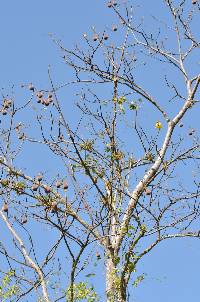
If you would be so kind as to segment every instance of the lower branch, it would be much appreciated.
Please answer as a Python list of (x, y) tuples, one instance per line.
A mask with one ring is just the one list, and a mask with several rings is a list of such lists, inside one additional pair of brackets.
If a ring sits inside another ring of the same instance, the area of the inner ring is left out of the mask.
[(48, 295), (48, 293), (44, 276), (43, 277), (43, 273), (39, 266), (36, 264), (28, 254), (25, 248), (24, 244), (22, 240), (13, 228), (6, 216), (4, 215), (2, 211), (0, 211), (0, 215), (6, 224), (7, 227), (13, 236), (15, 240), (19, 243), (21, 251), (25, 259), (32, 269), (34, 269), (38, 276), (41, 284), (43, 296), (45, 302), (50, 302)]

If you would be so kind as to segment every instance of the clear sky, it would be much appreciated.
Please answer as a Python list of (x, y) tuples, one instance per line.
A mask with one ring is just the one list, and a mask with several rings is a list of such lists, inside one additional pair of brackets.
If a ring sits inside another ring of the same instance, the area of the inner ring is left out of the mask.
[[(106, 7), (106, 1), (100, 0), (59, 0), (55, 1), (51, 0), (40, 0), (28, 1), (23, 0), (15, 1), (11, 0), (1, 1), (0, 20), (0, 35), (1, 39), (0, 62), (0, 87), (9, 90), (13, 84), (16, 87), (23, 83), (33, 82), (37, 85), (43, 86), (48, 84), (48, 76), (47, 71), (49, 63), (52, 67), (54, 76), (58, 84), (69, 80), (67, 68), (63, 66), (60, 53), (49, 37), (49, 32), (53, 34), (64, 41), (65, 45), (72, 48), (81, 39), (84, 32), (91, 33), (91, 26), (96, 26), (101, 29), (115, 22), (111, 13)], [(199, 301), (200, 240), (179, 239), (171, 241), (164, 242), (156, 248), (145, 258), (138, 269), (147, 274), (145, 281), (135, 290), (134, 302), (178, 302)], [(144, 0), (142, 1), (146, 8), (150, 13), (159, 14), (159, 0)], [(162, 95), (162, 91), (157, 86), (158, 94)], [(197, 120), (195, 124), (198, 128)], [(191, 122), (188, 116), (188, 122)]]

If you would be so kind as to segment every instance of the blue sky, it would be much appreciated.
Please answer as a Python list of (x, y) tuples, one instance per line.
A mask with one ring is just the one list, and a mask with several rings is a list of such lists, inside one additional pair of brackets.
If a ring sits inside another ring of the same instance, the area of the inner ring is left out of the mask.
[[(20, 0), (18, 1), (8, 0), (1, 2), (0, 19), (0, 30), (1, 44), (0, 67), (1, 74), (0, 79), (0, 87), (9, 92), (13, 84), (17, 91), (21, 83), (27, 83), (32, 82), (36, 85), (41, 87), (49, 84), (47, 70), (49, 65), (51, 65), (54, 78), (57, 83), (61, 83), (70, 80), (70, 71), (63, 65), (60, 53), (49, 37), (49, 32), (53, 34), (64, 41), (65, 46), (72, 48), (81, 39), (84, 32), (91, 33), (91, 27), (94, 25), (101, 30), (106, 26), (113, 24), (116, 20), (106, 6), (104, 0), (75, 0), (71, 1), (61, 0), (57, 1), (47, 0), (40, 0), (30, 1)], [(185, 302), (189, 300), (194, 302), (199, 300), (199, 276), (200, 266), (199, 262), (200, 254), (200, 244), (199, 240), (179, 239), (163, 243), (152, 251), (150, 255), (146, 256), (139, 267), (139, 271), (144, 272), (148, 275), (145, 280), (135, 291), (134, 302), (147, 302), (145, 301), (164, 302)], [(149, 13), (160, 14), (160, 5), (158, 0), (150, 1), (144, 0), (143, 3)], [(196, 113), (191, 121), (191, 114), (186, 118), (188, 127), (192, 125), (199, 127), (197, 123), (197, 115)], [(159, 96), (162, 96), (162, 91), (157, 84), (156, 89)], [(29, 164), (34, 168), (34, 158)], [(49, 159), (42, 158), (42, 161), (47, 161), (48, 166)], [(144, 78), (147, 79), (148, 70)], [(162, 16), (167, 19), (167, 14)], [(149, 83), (153, 83), (153, 78)], [(70, 96), (73, 91), (69, 91)]]

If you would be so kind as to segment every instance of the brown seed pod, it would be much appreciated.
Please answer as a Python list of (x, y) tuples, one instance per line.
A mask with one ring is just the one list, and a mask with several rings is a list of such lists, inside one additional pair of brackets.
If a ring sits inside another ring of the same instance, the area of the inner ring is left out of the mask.
[(20, 133), (18, 136), (19, 141), (20, 140), (23, 140), (25, 137), (24, 133)]
[(66, 190), (68, 189), (68, 184), (65, 180), (63, 183), (63, 189)]
[(51, 105), (50, 104), (50, 103), (49, 99), (45, 99), (44, 101), (44, 105), (47, 106)]
[(4, 99), (3, 103), (3, 107), (6, 109), (7, 109), (11, 106), (12, 102), (12, 101), (8, 99)]
[(96, 254), (97, 260), (100, 260), (101, 258), (101, 256), (99, 252), (97, 250)]
[(48, 94), (48, 98), (50, 99), (54, 96), (51, 94), (52, 93)]
[(5, 202), (2, 207), (2, 211), (3, 211), (7, 213), (8, 211), (8, 206), (7, 202)]
[(44, 187), (45, 193), (48, 194), (51, 192), (51, 188), (47, 185), (45, 186)]
[(51, 207), (51, 211), (52, 213), (56, 213), (58, 209), (57, 204), (55, 201), (53, 203), (52, 201)]
[(99, 178), (95, 177), (93, 178), (95, 185), (97, 183), (98, 179)]
[(196, 0), (192, 0), (192, 4), (194, 5), (199, 1)]
[(50, 105), (53, 101), (53, 99), (48, 97), (47, 99), (49, 102)]
[(98, 35), (96, 33), (93, 37), (93, 41), (97, 41), (98, 39)]
[(107, 5), (108, 8), (111, 8), (112, 6), (112, 2), (110, 0)]
[(22, 225), (23, 224), (27, 223), (28, 220), (26, 215), (24, 215), (21, 220)]
[(1, 111), (3, 115), (7, 115), (7, 110), (6, 109), (2, 109)]
[(55, 186), (56, 184), (56, 188), (60, 188), (62, 184), (62, 182), (58, 180), (58, 182), (57, 180)]
[(32, 84), (31, 82), (28, 86), (29, 90), (34, 91), (35, 89), (33, 85)]
[(108, 40), (109, 36), (106, 34), (104, 34), (103, 38), (105, 39), (103, 40)]
[(112, 29), (115, 33), (118, 29), (116, 25), (113, 25)]
[(192, 130), (189, 131), (188, 135), (192, 136), (194, 133), (195, 132), (193, 128)]
[(18, 123), (15, 128), (16, 131), (19, 132), (22, 125), (21, 123)]
[(43, 178), (44, 177), (40, 174), (38, 174), (35, 179), (36, 179), (36, 181), (40, 182)]
[(39, 92), (38, 91), (36, 95), (40, 100), (43, 96), (43, 93), (40, 91)]
[(31, 188), (33, 191), (37, 191), (39, 186), (37, 184), (33, 184)]
[(148, 188), (145, 189), (145, 194), (147, 195), (151, 195), (151, 190)]

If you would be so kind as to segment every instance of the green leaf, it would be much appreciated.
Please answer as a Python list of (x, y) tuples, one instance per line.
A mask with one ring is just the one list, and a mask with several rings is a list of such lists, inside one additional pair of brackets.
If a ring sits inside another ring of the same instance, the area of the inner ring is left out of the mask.
[(95, 276), (95, 273), (90, 273), (84, 276), (87, 277), (87, 278)]

